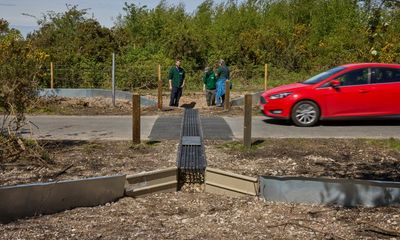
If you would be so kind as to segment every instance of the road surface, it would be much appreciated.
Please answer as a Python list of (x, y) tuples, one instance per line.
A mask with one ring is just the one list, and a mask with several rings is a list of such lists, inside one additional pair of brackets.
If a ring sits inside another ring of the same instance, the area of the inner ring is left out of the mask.
[[(127, 140), (131, 139), (132, 131), (132, 122), (130, 116), (28, 116), (27, 119), (31, 122), (30, 126), (24, 128), (24, 135), (32, 135), (40, 139), (77, 140)], [(400, 119), (388, 120), (364, 121), (346, 121), (324, 122), (319, 126), (308, 128), (304, 128), (296, 127), (285, 121), (280, 121), (260, 116), (253, 116), (252, 125), (252, 137), (255, 138), (400, 138)], [(141, 119), (141, 136), (142, 140), (179, 139), (182, 117), (150, 116), (143, 116)], [(202, 117), (201, 120), (205, 139), (243, 139), (243, 117)]]

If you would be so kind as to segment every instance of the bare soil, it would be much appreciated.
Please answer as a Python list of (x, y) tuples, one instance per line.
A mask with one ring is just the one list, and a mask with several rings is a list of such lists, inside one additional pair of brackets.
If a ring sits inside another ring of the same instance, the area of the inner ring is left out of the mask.
[[(49, 97), (47, 98), (40, 98), (33, 109), (30, 110), (30, 114), (69, 115), (128, 115), (132, 114), (132, 108), (131, 103), (127, 100), (116, 100), (116, 106), (114, 107), (110, 98), (78, 98), (56, 97)], [(180, 107), (169, 107), (169, 94), (163, 94), (163, 110), (158, 110), (157, 105), (142, 107), (142, 115), (181, 115), (185, 108), (192, 108), (201, 109), (202, 115), (239, 115), (243, 114), (243, 107), (239, 106), (233, 106), (230, 111), (225, 111), (223, 108), (214, 106), (207, 106), (204, 93), (200, 92), (189, 92), (184, 94), (180, 100)], [(157, 102), (157, 96), (153, 95), (143, 95), (143, 97)], [(236, 98), (242, 96), (244, 93), (232, 93), (231, 98)]]
[(38, 164), (34, 164), (27, 162), (0, 162), (0, 185), (12, 185), (24, 183), (84, 178), (88, 177), (99, 176), (136, 173), (174, 166), (175, 166), (176, 153), (170, 149), (177, 149), (178, 145), (178, 141), (153, 142), (149, 141), (138, 145), (133, 145), (128, 141), (114, 141), (110, 142), (102, 141), (93, 142), (81, 141), (45, 141), (41, 143), (50, 156), (51, 162), (47, 164), (42, 163)]
[(363, 208), (347, 209), (323, 206), (266, 202), (261, 199), (252, 197), (234, 198), (203, 193), (168, 193), (154, 195), (142, 198), (124, 198), (115, 203), (91, 208), (80, 208), (52, 215), (17, 221), (6, 225), (0, 225), (0, 239), (131, 239), (297, 239), (398, 239), (400, 235), (400, 209), (395, 207), (379, 208)]
[[(157, 194), (142, 198), (124, 198), (114, 203), (91, 208), (79, 208), (56, 214), (16, 221), (8, 224), (0, 225), (0, 239), (269, 239), (400, 239), (400, 210), (399, 206), (374, 208), (341, 208), (330, 206), (276, 203), (253, 197), (234, 198), (204, 193), (177, 192), (173, 193)], [(263, 141), (257, 141), (251, 150), (245, 150), (238, 142), (206, 141), (206, 153), (209, 166), (251, 176), (262, 175), (278, 175), (338, 177), (399, 180), (400, 151), (396, 141), (332, 139), (321, 140), (301, 139), (270, 139)], [(93, 176), (134, 173), (174, 166), (178, 141), (149, 142), (133, 147), (127, 142), (47, 142), (44, 146), (50, 153), (54, 162), (46, 166), (29, 166), (25, 163), (1, 163), (0, 178), (2, 186), (29, 182), (79, 178)]]
[(217, 168), (223, 165), (225, 170), (229, 170), (241, 174), (252, 176), (266, 175), (273, 176), (294, 176), (313, 177), (346, 178), (378, 180), (400, 181), (400, 141), (393, 139), (387, 140), (347, 139), (268, 139), (255, 141), (251, 149), (245, 149), (240, 142), (230, 142), (226, 143), (209, 141), (206, 147), (206, 153), (208, 162), (208, 166)]

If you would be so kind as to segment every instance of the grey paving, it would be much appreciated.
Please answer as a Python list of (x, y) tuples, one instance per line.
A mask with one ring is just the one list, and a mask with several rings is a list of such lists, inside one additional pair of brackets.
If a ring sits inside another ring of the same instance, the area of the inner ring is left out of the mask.
[(169, 140), (174, 139), (178, 140), (180, 138), (182, 122), (182, 117), (164, 117), (164, 116), (156, 119), (149, 135), (148, 138), (152, 140), (161, 140), (165, 139)]
[(205, 139), (210, 140), (229, 140), (234, 138), (235, 137), (231, 128), (231, 127), (223, 117), (203, 117), (202, 119), (201, 117), (201, 122), (203, 131), (203, 135)]
[[(182, 117), (167, 117), (163, 116), (158, 118), (157, 118), (151, 130), (151, 132), (148, 138), (152, 140), (171, 139), (180, 139), (182, 121)], [(230, 140), (234, 138), (231, 128), (223, 117), (204, 117), (200, 119), (203, 131), (203, 135), (205, 139), (220, 140)]]

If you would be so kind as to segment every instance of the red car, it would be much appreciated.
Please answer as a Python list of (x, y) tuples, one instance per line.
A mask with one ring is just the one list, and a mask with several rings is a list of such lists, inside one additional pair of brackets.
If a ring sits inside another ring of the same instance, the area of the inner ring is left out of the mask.
[(314, 126), (320, 119), (332, 119), (357, 117), (375, 117), (400, 115), (400, 64), (361, 63), (357, 64), (349, 64), (336, 67), (315, 76), (303, 82), (280, 86), (267, 91), (262, 94), (260, 98), (260, 108), (266, 116), (274, 118), (291, 119), (295, 125), (305, 127)]

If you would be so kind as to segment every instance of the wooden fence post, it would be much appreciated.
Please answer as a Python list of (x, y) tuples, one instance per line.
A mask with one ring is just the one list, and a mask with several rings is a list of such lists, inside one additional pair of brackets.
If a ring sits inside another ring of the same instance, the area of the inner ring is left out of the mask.
[(138, 94), (133, 94), (132, 97), (132, 143), (135, 144), (140, 144), (141, 141), (140, 136), (141, 127), (140, 116), (140, 95)]
[(224, 109), (226, 110), (230, 110), (230, 105), (231, 107), (230, 100), (230, 80), (226, 80), (225, 85), (225, 92)]
[(159, 63), (158, 68), (158, 110), (162, 110), (163, 103), (162, 100), (162, 89), (163, 85), (161, 75), (161, 66)]
[(246, 94), (245, 97), (244, 116), (244, 133), (243, 137), (244, 145), (245, 147), (250, 148), (252, 143), (251, 135), (252, 127), (252, 95), (250, 94)]
[(265, 64), (265, 69), (264, 84), (264, 90), (267, 91), (268, 83), (268, 64)]
[(52, 61), (50, 64), (50, 68), (51, 80), (50, 85), (51, 89), (54, 89), (54, 65)]
[(115, 87), (116, 89), (115, 80), (115, 54), (113, 51), (112, 56), (112, 103), (114, 107), (116, 106), (115, 101), (116, 96), (115, 93)]

